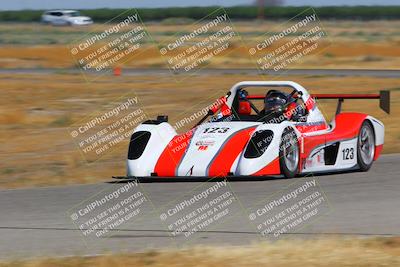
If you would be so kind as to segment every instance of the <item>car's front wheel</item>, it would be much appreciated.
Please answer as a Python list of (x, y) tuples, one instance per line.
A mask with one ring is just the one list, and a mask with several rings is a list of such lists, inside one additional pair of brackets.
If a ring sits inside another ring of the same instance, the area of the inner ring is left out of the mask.
[(283, 131), (279, 154), (279, 158), (281, 173), (287, 178), (292, 178), (298, 173), (299, 161), (299, 149), (297, 136), (293, 129), (288, 128)]
[(357, 146), (357, 159), (358, 165), (361, 171), (368, 171), (372, 165), (375, 153), (375, 138), (373, 128), (370, 122), (366, 121), (364, 121), (360, 129), (358, 137)]

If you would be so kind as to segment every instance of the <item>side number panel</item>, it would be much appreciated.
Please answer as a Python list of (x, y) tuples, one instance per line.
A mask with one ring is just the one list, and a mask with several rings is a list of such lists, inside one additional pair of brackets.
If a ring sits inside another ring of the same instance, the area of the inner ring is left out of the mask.
[(357, 162), (357, 138), (340, 142), (339, 152), (337, 156), (336, 164), (334, 165), (339, 168), (343, 167), (347, 167), (355, 165)]
[(352, 147), (348, 148), (346, 148), (342, 149), (343, 160), (350, 160), (354, 159), (354, 148)]

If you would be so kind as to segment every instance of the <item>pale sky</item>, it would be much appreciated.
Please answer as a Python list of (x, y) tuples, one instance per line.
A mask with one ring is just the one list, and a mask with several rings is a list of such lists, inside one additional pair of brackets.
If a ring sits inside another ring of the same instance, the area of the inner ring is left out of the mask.
[[(0, 0), (0, 10), (40, 9), (67, 9), (83, 9), (106, 8), (132, 8), (155, 7), (164, 7), (177, 6), (181, 7), (188, 6), (208, 6), (212, 5), (223, 6), (246, 5), (253, 4), (255, 0), (184, 0), (68, 0), (64, 1), (56, 0)], [(400, 0), (337, 0), (333, 1), (319, 0), (284, 0), (284, 5), (299, 6), (318, 6), (341, 5), (400, 5)]]

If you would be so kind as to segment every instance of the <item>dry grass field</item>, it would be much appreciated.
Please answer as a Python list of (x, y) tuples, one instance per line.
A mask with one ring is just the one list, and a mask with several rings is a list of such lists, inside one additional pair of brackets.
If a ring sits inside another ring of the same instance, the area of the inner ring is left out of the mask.
[[(368, 113), (382, 121), (386, 128), (385, 143), (383, 153), (400, 153), (400, 80), (396, 78), (358, 77), (333, 77), (321, 75), (295, 76), (273, 76), (216, 74), (187, 76), (163, 75), (126, 75), (123, 68), (167, 68), (166, 62), (160, 55), (157, 46), (171, 38), (182, 25), (170, 25), (152, 22), (145, 24), (147, 30), (152, 36), (154, 43), (146, 43), (144, 52), (123, 64), (121, 77), (108, 74), (97, 76), (74, 74), (62, 68), (78, 68), (70, 52), (70, 45), (89, 32), (99, 32), (110, 26), (97, 24), (87, 27), (54, 27), (37, 24), (0, 24), (0, 69), (47, 68), (60, 69), (52, 73), (14, 73), (0, 72), (0, 189), (108, 182), (113, 175), (120, 176), (125, 175), (125, 162), (129, 140), (125, 140), (97, 161), (87, 163), (70, 134), (72, 125), (103, 109), (113, 101), (123, 96), (135, 94), (149, 119), (161, 114), (169, 115), (171, 124), (195, 113), (229, 90), (232, 85), (242, 80), (292, 80), (301, 84), (312, 93), (375, 93), (383, 89), (391, 90), (391, 115), (380, 110), (378, 100), (346, 100), (342, 110)], [(400, 266), (400, 239), (396, 237), (350, 239), (327, 238), (303, 240), (282, 240), (272, 243), (263, 243), (246, 246), (192, 247), (182, 250), (149, 251), (144, 253), (114, 254), (23, 260), (0, 261), (0, 267), (101, 266), (171, 266), (198, 266), (202, 267), (215, 266), (274, 266), (278, 267), (299, 266), (325, 267), (344, 266)], [(329, 38), (323, 41), (324, 50), (309, 54), (289, 67), (323, 69), (332, 68), (383, 69), (400, 69), (400, 21), (323, 21), (322, 25)], [(227, 54), (213, 58), (209, 63), (208, 68), (255, 68), (254, 60), (248, 54), (248, 46), (261, 41), (264, 34), (277, 28), (283, 22), (232, 22), (241, 39), (235, 40)], [(319, 106), (329, 122), (333, 117), (336, 106), (336, 101), (319, 101)], [(180, 132), (189, 129), (187, 124)]]
[[(83, 158), (69, 133), (69, 126), (75, 122), (79, 121), (96, 111), (103, 110), (105, 105), (124, 95), (135, 93), (149, 118), (153, 118), (158, 114), (169, 114), (171, 124), (198, 111), (217, 97), (225, 93), (235, 83), (243, 80), (274, 79), (293, 80), (302, 84), (313, 93), (330, 93), (339, 91), (343, 93), (374, 93), (381, 89), (392, 89), (392, 114), (388, 115), (379, 109), (378, 100), (360, 100), (346, 101), (343, 106), (343, 111), (356, 111), (368, 113), (383, 121), (386, 127), (386, 136), (384, 153), (400, 152), (400, 128), (397, 115), (400, 114), (400, 97), (399, 80), (394, 78), (348, 77), (302, 76), (265, 77), (246, 75), (224, 75), (194, 76), (177, 83), (171, 75), (149, 76), (130, 76), (124, 75), (117, 77), (110, 75), (103, 76), (88, 84), (79, 74), (59, 74), (51, 75), (45, 74), (30, 75), (26, 74), (0, 74), (0, 85), (2, 96), (0, 100), (0, 140), (1, 144), (0, 161), (0, 188), (7, 188), (54, 185), (77, 183), (89, 183), (110, 180), (111, 175), (124, 175), (127, 149), (127, 141), (123, 142), (99, 160), (89, 164)], [(328, 119), (332, 117), (336, 105), (335, 101), (326, 100), (318, 104)]]
[[(77, 68), (68, 46), (89, 32), (100, 32), (110, 25), (95, 25), (87, 27), (54, 27), (37, 24), (10, 24), (2, 23), (0, 27), (0, 68), (36, 68), (60, 68), (55, 74), (0, 74), (0, 143), (0, 188), (8, 188), (97, 182), (109, 180), (112, 175), (124, 175), (127, 146), (126, 141), (98, 161), (87, 164), (69, 134), (69, 126), (98, 111), (115, 99), (129, 93), (136, 93), (149, 118), (160, 114), (168, 114), (173, 123), (195, 112), (227, 91), (234, 83), (244, 80), (272, 79), (293, 80), (302, 84), (314, 92), (371, 93), (383, 89), (392, 89), (392, 115), (387, 115), (378, 108), (378, 101), (366, 101), (358, 100), (344, 105), (344, 110), (366, 112), (382, 120), (386, 126), (386, 141), (384, 153), (400, 152), (400, 129), (398, 123), (400, 88), (399, 79), (391, 78), (311, 76), (269, 77), (238, 75), (180, 76), (181, 81), (177, 82), (173, 75), (143, 76), (124, 76), (117, 77), (107, 74), (89, 82), (82, 75), (65, 72), (62, 68)], [(326, 49), (317, 54), (309, 54), (289, 67), (298, 68), (359, 68), (400, 69), (400, 21), (323, 21), (321, 25), (329, 37)], [(266, 32), (273, 32), (283, 22), (233, 22), (234, 29), (242, 38), (231, 46), (233, 50), (223, 56), (213, 58), (207, 67), (226, 68), (255, 68), (254, 61), (248, 55), (246, 45), (259, 42)], [(146, 23), (146, 28), (156, 43), (145, 44), (146, 49), (137, 57), (125, 63), (122, 67), (156, 68), (168, 68), (157, 48), (157, 44), (171, 39), (178, 29), (186, 28), (181, 25), (168, 25), (161, 23)], [(336, 104), (331, 101), (320, 102), (324, 114), (330, 119)]]
[[(400, 69), (400, 21), (323, 21), (314, 25), (319, 25), (328, 36), (319, 42), (321, 48), (303, 58), (291, 66), (299, 68), (359, 68)], [(1, 24), (0, 29), (0, 68), (42, 68), (46, 67), (65, 68), (77, 66), (72, 58), (69, 48), (88, 33), (98, 33), (111, 26), (97, 24), (86, 27), (55, 27), (36, 24)], [(233, 21), (231, 25), (240, 38), (234, 38), (226, 54), (222, 56), (217, 56), (209, 62), (209, 67), (224, 68), (254, 68), (254, 59), (249, 56), (248, 47), (256, 44), (277, 31), (284, 29), (283, 22), (249, 22)], [(144, 23), (145, 28), (151, 35), (154, 42), (147, 42), (139, 58), (133, 55), (131, 59), (124, 62), (124, 66), (128, 67), (143, 68), (150, 67), (166, 68), (165, 60), (160, 55), (156, 45), (164, 44), (174, 36), (179, 31), (187, 32), (194, 27), (182, 25), (164, 25), (160, 23)]]
[(139, 267), (146, 266), (166, 266), (175, 267), (182, 266), (189, 267), (193, 266), (204, 267), (219, 266), (223, 267), (230, 266), (240, 267), (265, 266), (287, 267), (292, 266), (326, 267), (349, 266), (367, 267), (376, 266), (400, 266), (400, 238), (373, 238), (371, 239), (346, 239), (284, 240), (273, 243), (264, 243), (243, 247), (198, 247), (182, 250), (150, 251), (145, 253), (129, 254), (119, 254), (88, 257), (76, 257), (53, 259), (41, 259), (21, 261), (0, 262), (0, 267), (56, 267), (61, 266), (65, 267), (108, 266), (118, 267), (123, 266), (135, 266)]

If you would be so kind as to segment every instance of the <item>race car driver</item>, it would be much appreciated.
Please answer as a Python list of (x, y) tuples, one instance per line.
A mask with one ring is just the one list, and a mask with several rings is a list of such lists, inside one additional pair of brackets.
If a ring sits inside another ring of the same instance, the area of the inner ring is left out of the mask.
[(271, 90), (267, 92), (264, 101), (264, 109), (261, 115), (267, 117), (272, 117), (276, 118), (283, 115), (282, 120), (286, 119), (294, 121), (306, 121), (307, 117), (306, 116), (306, 111), (304, 107), (300, 104), (296, 103), (296, 99), (291, 95), (287, 93), (281, 91), (275, 90)]

